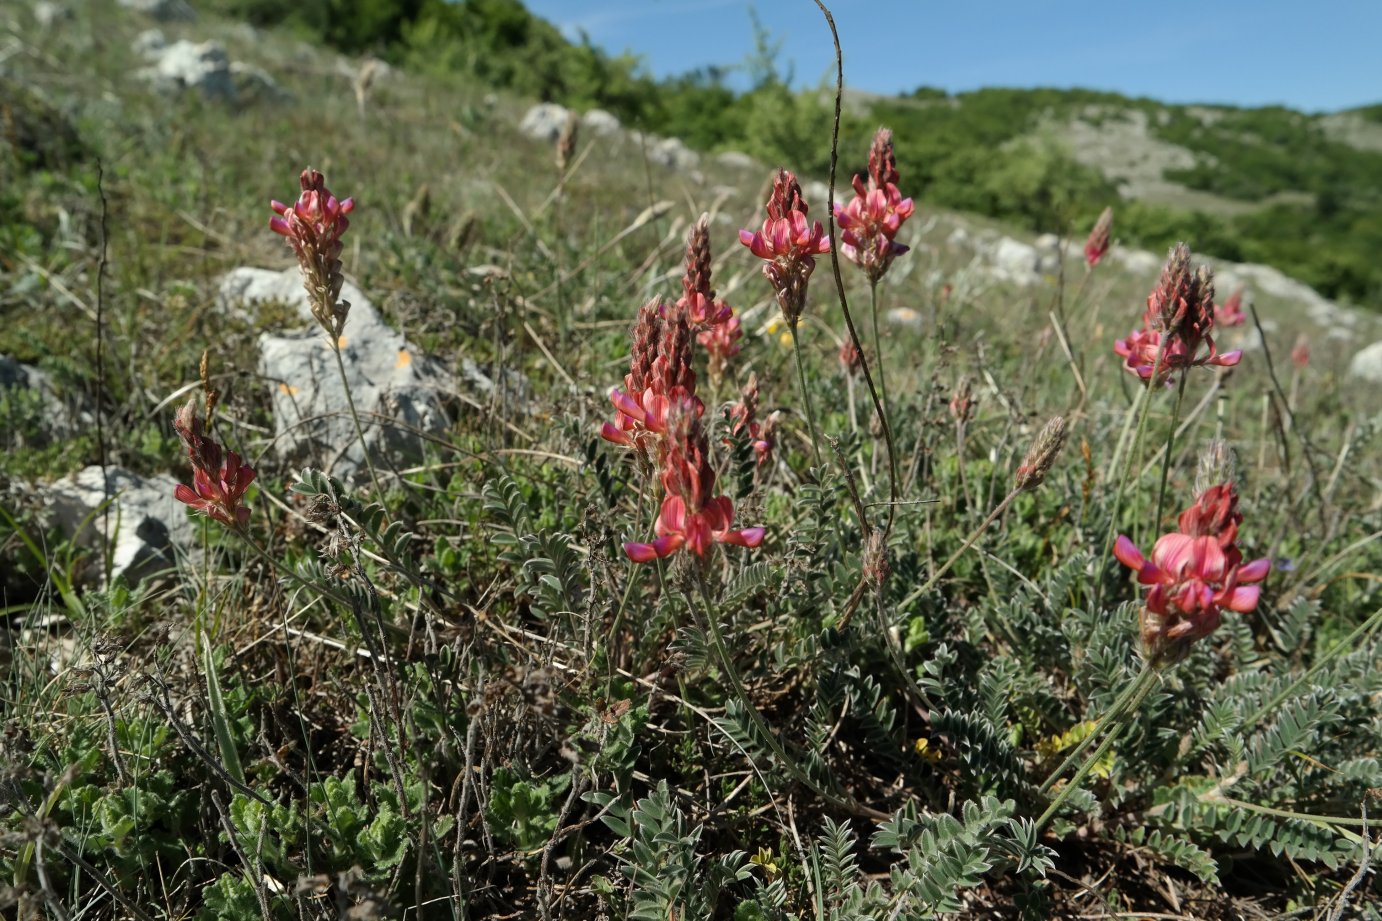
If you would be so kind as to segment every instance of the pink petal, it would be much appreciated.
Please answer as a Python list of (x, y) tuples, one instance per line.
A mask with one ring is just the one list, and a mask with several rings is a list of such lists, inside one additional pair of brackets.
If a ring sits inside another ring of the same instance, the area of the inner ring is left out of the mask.
[(1164, 535), (1157, 540), (1152, 552), (1152, 560), (1157, 568), (1177, 579), (1184, 576), (1198, 561), (1194, 538), (1178, 532)]
[(723, 543), (731, 544), (751, 548), (755, 548), (761, 545), (766, 533), (765, 528), (759, 527), (755, 527), (723, 532), (719, 539)]
[(1158, 581), (1161, 574), (1155, 565), (1146, 560), (1140, 551), (1127, 536), (1120, 535), (1114, 545), (1113, 552), (1116, 558), (1126, 566), (1138, 573), (1139, 582), (1146, 584)]
[(1258, 582), (1264, 579), (1270, 571), (1271, 564), (1269, 559), (1263, 558), (1251, 562), (1240, 567), (1237, 573), (1238, 581), (1247, 583)]
[(636, 563), (644, 563), (649, 562), (661, 556), (652, 544), (628, 542), (623, 545), (623, 549), (630, 560)]
[(604, 422), (600, 433), (601, 437), (610, 442), (629, 447), (635, 446), (632, 438), (626, 433), (609, 422)]
[(1239, 586), (1228, 592), (1223, 604), (1231, 610), (1241, 613), (1248, 613), (1255, 609), (1258, 603), (1260, 595), (1260, 587), (1256, 585)]

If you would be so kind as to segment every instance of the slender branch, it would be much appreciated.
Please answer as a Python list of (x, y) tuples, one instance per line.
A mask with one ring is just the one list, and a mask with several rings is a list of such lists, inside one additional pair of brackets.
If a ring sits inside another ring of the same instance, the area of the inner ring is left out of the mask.
[(973, 546), (991, 524), (998, 519), (1022, 491), (1019, 487), (1010, 492), (971, 533), (962, 544), (929, 578), (923, 585), (916, 589), (900, 602), (899, 607), (903, 607), (923, 596), (934, 586), (963, 554)]
[(822, 0), (813, 0), (825, 18), (830, 29), (835, 52), (836, 76), (827, 215), (829, 235), (831, 242), (831, 261), (839, 300), (850, 338), (860, 355), (861, 369), (876, 411), (881, 422), (888, 457), (890, 477), (889, 493), (890, 497), (883, 532), (885, 540), (890, 533), (895, 519), (900, 487), (893, 434), (887, 413), (875, 382), (849, 307), (838, 255), (837, 230), (834, 213), (834, 192), (838, 161), (838, 143), (842, 109), (843, 83), (842, 53), (837, 28), (831, 13)]

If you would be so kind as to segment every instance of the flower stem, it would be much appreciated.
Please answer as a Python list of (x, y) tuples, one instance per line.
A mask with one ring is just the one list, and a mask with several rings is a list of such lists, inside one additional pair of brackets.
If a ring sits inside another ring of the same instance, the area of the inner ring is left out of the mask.
[(804, 413), (807, 419), (810, 435), (815, 467), (821, 469), (822, 463), (819, 448), (819, 437), (816, 426), (814, 410), (807, 383), (802, 355), (798, 339), (797, 322), (789, 322), (788, 325), (792, 341), (798, 375), (799, 384), (804, 402)]
[(889, 413), (888, 394), (885, 379), (884, 363), (882, 359), (880, 327), (878, 313), (878, 280), (871, 280), (870, 285), (871, 316), (872, 320), (875, 360), (878, 372), (878, 381), (880, 397), (885, 415)]
[[(1100, 560), (1106, 560), (1110, 555), (1117, 531), (1119, 514), (1124, 491), (1136, 454), (1144, 433), (1151, 400), (1151, 392), (1160, 374), (1167, 338), (1163, 336), (1154, 361), (1152, 375), (1145, 383), (1137, 401), (1129, 409), (1109, 471), (1119, 471), (1120, 461), (1123, 468), (1117, 474), (1117, 481), (1104, 545)], [(1101, 604), (1104, 581), (1101, 576), (1096, 585), (1096, 606)], [(1123, 453), (1134, 418), (1137, 419), (1136, 435)]]
[(1039, 830), (1057, 811), (1064, 802), (1084, 780), (1128, 724), (1126, 717), (1134, 713), (1151, 690), (1160, 672), (1151, 666), (1144, 666), (1143, 670), (1134, 681), (1115, 701), (1110, 710), (1100, 721), (1099, 729), (1105, 731), (1092, 733), (1075, 748), (1039, 788), (1042, 793), (1050, 789), (1063, 773), (1099, 735), (1103, 734), (1103, 740), (1098, 748), (1083, 764), (1068, 784), (1064, 786), (1036, 821), (1036, 826)]
[[(705, 616), (711, 641), (734, 696), (739, 700), (749, 718), (779, 764), (795, 779), (829, 803), (858, 815), (887, 819), (889, 815), (859, 803), (846, 794), (838, 795), (830, 792), (798, 767), (796, 759), (789, 756), (773, 731), (750, 698), (734, 665), (718, 623), (716, 607), (710, 596), (703, 568), (698, 567), (696, 580), (705, 610)], [(694, 615), (696, 605), (690, 604)]]
[(329, 341), (334, 355), (351, 416), (361, 448), (365, 462), (377, 495), (382, 499), (383, 491), (366, 442), (360, 417), (354, 401), (340, 349), (339, 340), (333, 340)]
[(1186, 375), (1182, 374), (1178, 387), (1177, 398), (1174, 405), (1162, 466), (1162, 473), (1159, 488), (1155, 515), (1152, 522), (1154, 532), (1159, 526), (1161, 521), (1172, 458), (1177, 427), (1182, 406), (1186, 382)]
[(903, 599), (897, 607), (902, 608), (926, 594), (945, 574), (960, 557), (975, 544), (986, 530), (1011, 504), (1021, 492), (1021, 489), (1014, 489), (993, 509), (980, 525), (975, 528), (962, 544), (929, 578), (926, 582)]

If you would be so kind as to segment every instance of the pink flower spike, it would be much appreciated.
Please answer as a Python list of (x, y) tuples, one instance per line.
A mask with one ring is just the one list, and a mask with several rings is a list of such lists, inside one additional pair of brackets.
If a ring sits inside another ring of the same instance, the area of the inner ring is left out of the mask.
[(189, 398), (188, 403), (175, 414), (174, 426), (187, 450), (194, 474), (192, 487), (177, 483), (174, 490), (175, 499), (231, 527), (242, 527), (248, 523), (250, 511), (242, 502), (256, 475), (254, 469), (243, 462), (237, 453), (226, 450), (206, 434), (198, 417), (195, 399)]
[(1153, 666), (1161, 667), (1183, 659), (1193, 642), (1208, 636), (1219, 626), (1223, 609), (1245, 614), (1255, 608), (1260, 598), (1260, 583), (1269, 573), (1270, 563), (1265, 558), (1246, 563), (1235, 541), (1243, 517), (1237, 508), (1238, 499), (1231, 482), (1206, 488), (1178, 518), (1179, 529), (1158, 538), (1149, 562), (1129, 539), (1120, 535), (1114, 547), (1114, 555), (1120, 562), (1137, 572), (1139, 584), (1150, 585), (1142, 613), (1142, 638), (1145, 656)]
[(773, 189), (766, 205), (767, 218), (758, 232), (740, 230), (740, 240), (756, 257), (764, 260), (763, 273), (777, 293), (777, 300), (785, 318), (791, 326), (795, 327), (805, 306), (806, 286), (814, 267), (814, 256), (830, 253), (830, 241), (821, 222), (808, 223), (808, 210), (795, 176), (787, 170), (778, 170), (774, 178)]

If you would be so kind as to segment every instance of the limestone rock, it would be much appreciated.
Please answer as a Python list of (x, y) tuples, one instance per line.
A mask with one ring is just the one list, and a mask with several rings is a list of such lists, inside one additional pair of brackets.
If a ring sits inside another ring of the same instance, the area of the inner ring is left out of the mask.
[(140, 74), (164, 91), (196, 90), (209, 99), (233, 102), (237, 97), (230, 61), (224, 46), (214, 41), (197, 43), (182, 39), (158, 50), (154, 64), (142, 70)]
[[(341, 477), (357, 475), (364, 466), (364, 456), (350, 411), (350, 402), (326, 336), (314, 320), (296, 267), (280, 272), (241, 267), (224, 276), (220, 290), (220, 302), (230, 305), (272, 300), (294, 307), (305, 325), (301, 330), (260, 334), (259, 371), (271, 388), (275, 420), (275, 450), (291, 462), (315, 465)], [(367, 297), (348, 281), (341, 295), (351, 306), (343, 337), (342, 357), (350, 390), (365, 433), (365, 440), (376, 465), (405, 462), (420, 456), (425, 435), (445, 431), (450, 423), (445, 403), (457, 384), (440, 363), (421, 354), (403, 336), (384, 323)]]
[(140, 56), (148, 58), (157, 57), (167, 46), (167, 40), (162, 30), (156, 28), (152, 28), (143, 31), (137, 35), (131, 44), (131, 49)]
[[(120, 467), (92, 465), (43, 489), (45, 504), (54, 524), (81, 546), (101, 551), (108, 528), (111, 543), (106, 549), (111, 559), (113, 576), (123, 576), (132, 583), (173, 567), (180, 552), (185, 552), (194, 543), (195, 529), (185, 506), (173, 497), (178, 480), (166, 474), (143, 477)], [(95, 581), (99, 572), (82, 573), (86, 581)], [(102, 511), (102, 504), (108, 499), (112, 500)]]
[(552, 103), (541, 103), (528, 110), (519, 125), (520, 131), (531, 138), (552, 143), (556, 142), (568, 120), (569, 112), (565, 107)]
[(93, 417), (84, 400), (63, 399), (50, 376), (39, 368), (19, 362), (10, 356), (0, 354), (0, 392), (15, 390), (34, 392), (42, 412), (41, 429), (45, 442), (70, 437), (90, 424)]
[(190, 21), (196, 18), (195, 10), (184, 0), (118, 0), (119, 5), (125, 9), (145, 15), (161, 22)]
[(737, 151), (726, 151), (716, 155), (715, 159), (718, 164), (727, 168), (747, 171), (761, 168), (759, 162), (748, 154)]
[(1038, 274), (1055, 276), (1060, 273), (1064, 256), (1064, 248), (1059, 237), (1055, 234), (1047, 233), (1039, 236), (1034, 242), (1036, 257), (1034, 268)]
[(291, 94), (282, 88), (268, 72), (259, 67), (242, 62), (237, 61), (230, 64), (230, 72), (237, 99), (247, 102), (262, 102), (281, 101), (291, 98)]
[(47, 0), (40, 0), (32, 6), (32, 14), (35, 22), (40, 29), (47, 30), (54, 28), (58, 24), (72, 20), (74, 17), (71, 9), (64, 4)]
[(617, 135), (622, 132), (622, 125), (616, 116), (602, 109), (592, 109), (584, 114), (580, 120), (581, 129), (595, 136), (606, 137)]
[(1349, 365), (1350, 374), (1354, 377), (1373, 383), (1382, 384), (1382, 340), (1368, 346), (1355, 354)]
[(1027, 284), (1037, 280), (1037, 250), (1032, 246), (1008, 237), (1000, 237), (990, 250), (991, 272), (992, 276), (999, 280), (1020, 284)]
[(700, 163), (700, 155), (688, 147), (679, 138), (664, 138), (652, 144), (648, 151), (648, 155), (651, 160), (677, 172), (688, 172), (696, 169)]

